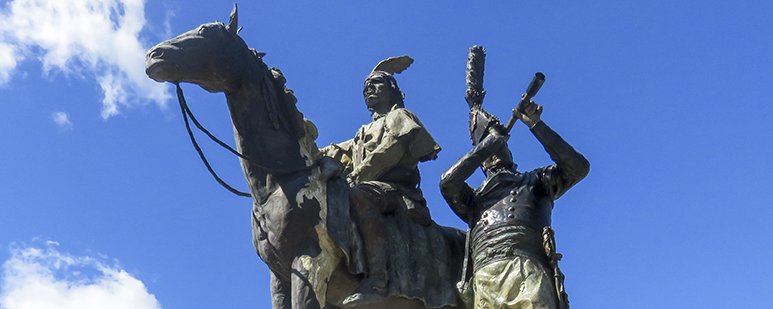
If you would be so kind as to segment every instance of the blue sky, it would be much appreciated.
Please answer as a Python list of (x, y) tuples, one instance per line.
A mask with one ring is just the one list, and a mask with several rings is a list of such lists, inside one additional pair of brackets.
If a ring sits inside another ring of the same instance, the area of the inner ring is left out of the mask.
[[(464, 73), (468, 47), (479, 44), (487, 48), (484, 107), (505, 120), (537, 70), (548, 78), (535, 101), (545, 107), (542, 119), (591, 161), (591, 174), (556, 202), (553, 219), (568, 292), (573, 308), (684, 308), (767, 307), (766, 293), (773, 285), (770, 249), (773, 190), (768, 189), (772, 173), (773, 93), (773, 4), (768, 1), (511, 1), (504, 3), (418, 1), (350, 3), (258, 1), (239, 3), (241, 35), (250, 47), (266, 52), (265, 63), (280, 68), (299, 99), (298, 108), (319, 127), (318, 146), (349, 139), (370, 118), (361, 95), (363, 79), (382, 58), (409, 54), (416, 62), (397, 77), (407, 103), (443, 148), (437, 160), (420, 164), (422, 184), (433, 217), (439, 224), (464, 228), (442, 199), (437, 186), (440, 174), (471, 147), (467, 133)], [(39, 308), (104, 308), (97, 300), (133, 308), (268, 308), (270, 301), (267, 269), (251, 247), (250, 200), (232, 195), (213, 180), (191, 147), (170, 86), (153, 82), (144, 75), (144, 53), (150, 46), (207, 22), (227, 21), (234, 2), (221, 1), (61, 0), (0, 0), (0, 260), (4, 264), (0, 284), (0, 309), (22, 308), (36, 300)], [(230, 142), (233, 134), (223, 94), (210, 94), (195, 85), (183, 85), (190, 105), (201, 122), (221, 138)], [(517, 123), (509, 143), (521, 171), (552, 164), (547, 154), (523, 124)], [(205, 143), (204, 149), (218, 173), (236, 188), (247, 189), (237, 159), (216, 145)], [(468, 181), (475, 188), (483, 178), (479, 173)]]

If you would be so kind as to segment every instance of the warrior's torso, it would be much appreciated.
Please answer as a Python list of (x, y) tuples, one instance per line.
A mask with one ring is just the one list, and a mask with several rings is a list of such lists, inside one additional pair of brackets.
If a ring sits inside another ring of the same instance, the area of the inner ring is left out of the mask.
[(494, 260), (507, 258), (516, 255), (524, 255), (545, 261), (545, 254), (542, 244), (542, 229), (550, 224), (553, 200), (546, 195), (535, 172), (522, 173), (502, 173), (491, 178), (475, 191), (472, 222), (476, 222), (471, 230), (471, 247), (475, 268)]
[(406, 109), (396, 107), (388, 113), (376, 118), (370, 123), (362, 126), (351, 142), (351, 164), (350, 168), (353, 172), (353, 179), (355, 183), (370, 181), (379, 181), (411, 184), (415, 186), (420, 181), (417, 163), (435, 158), (440, 148), (415, 115)]

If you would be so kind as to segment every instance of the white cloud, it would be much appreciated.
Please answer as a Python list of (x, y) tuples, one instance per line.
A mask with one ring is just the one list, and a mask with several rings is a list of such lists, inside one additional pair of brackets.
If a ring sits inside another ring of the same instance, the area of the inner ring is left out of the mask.
[(100, 309), (104, 308), (123, 309), (160, 309), (161, 307), (154, 295), (148, 293), (144, 284), (117, 266), (108, 266), (97, 258), (82, 256), (75, 256), (57, 251), (55, 247), (56, 242), (48, 242), (46, 248), (25, 247), (25, 248), (11, 247), (11, 258), (3, 263), (2, 279), (0, 283), (0, 309), (28, 309), (35, 308), (58, 309)]
[(10, 80), (10, 74), (12, 70), (16, 67), (17, 63), (15, 52), (12, 46), (4, 43), (0, 40), (0, 85), (4, 84)]
[(66, 130), (68, 131), (73, 129), (73, 125), (69, 118), (68, 114), (64, 112), (56, 112), (52, 114), (53, 119), (56, 124), (60, 126), (61, 129)]
[(170, 96), (168, 86), (151, 81), (144, 73), (144, 57), (146, 49), (140, 41), (139, 34), (145, 25), (144, 10), (144, 0), (10, 0), (0, 14), (0, 84), (7, 83), (21, 61), (31, 57), (42, 62), (45, 71), (58, 70), (67, 75), (75, 75), (94, 78), (104, 91), (102, 117), (106, 119), (119, 113), (120, 108), (152, 102), (164, 107)]

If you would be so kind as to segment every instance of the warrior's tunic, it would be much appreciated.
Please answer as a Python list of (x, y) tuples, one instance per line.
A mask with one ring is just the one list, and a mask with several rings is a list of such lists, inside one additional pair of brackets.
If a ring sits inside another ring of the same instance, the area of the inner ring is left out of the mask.
[(384, 193), (395, 192), (401, 196), (399, 206), (401, 211), (405, 210), (411, 215), (427, 216), (423, 219), (429, 220), (429, 212), (419, 186), (420, 176), (417, 163), (437, 158), (437, 154), (441, 149), (420, 121), (416, 115), (404, 108), (396, 106), (386, 114), (374, 114), (374, 120), (360, 128), (354, 138), (338, 144), (332, 144), (322, 149), (323, 154), (336, 158), (344, 164), (346, 173), (351, 184), (359, 184), (364, 183), (374, 187)]

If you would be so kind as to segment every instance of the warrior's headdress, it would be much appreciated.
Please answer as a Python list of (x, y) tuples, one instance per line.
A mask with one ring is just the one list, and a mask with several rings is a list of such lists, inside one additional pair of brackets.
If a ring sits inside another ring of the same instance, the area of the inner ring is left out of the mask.
[(411, 57), (406, 55), (398, 57), (391, 57), (378, 63), (371, 73), (367, 76), (365, 82), (367, 85), (368, 81), (377, 80), (381, 80), (390, 86), (390, 87), (399, 98), (399, 105), (403, 105), (404, 94), (398, 87), (394, 74), (400, 73), (409, 67), (414, 61)]

